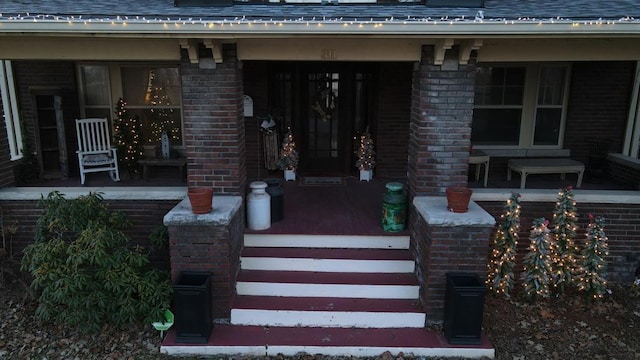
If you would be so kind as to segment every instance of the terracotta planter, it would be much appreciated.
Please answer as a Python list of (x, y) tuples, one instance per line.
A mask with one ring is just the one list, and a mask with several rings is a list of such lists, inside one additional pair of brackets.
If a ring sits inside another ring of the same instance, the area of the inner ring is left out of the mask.
[(447, 203), (447, 209), (455, 213), (463, 213), (468, 211), (468, 205), (472, 194), (472, 190), (468, 188), (462, 187), (452, 187), (446, 189)]
[(193, 188), (188, 188), (188, 195), (191, 205), (193, 214), (202, 214), (210, 212), (212, 209), (212, 203), (213, 189), (205, 187), (197, 187)]

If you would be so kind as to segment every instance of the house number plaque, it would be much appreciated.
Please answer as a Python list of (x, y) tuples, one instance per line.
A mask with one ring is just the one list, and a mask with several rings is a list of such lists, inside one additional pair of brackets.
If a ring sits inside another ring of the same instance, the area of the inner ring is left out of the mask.
[(321, 59), (324, 60), (335, 60), (336, 58), (336, 53), (335, 49), (322, 49), (321, 52)]

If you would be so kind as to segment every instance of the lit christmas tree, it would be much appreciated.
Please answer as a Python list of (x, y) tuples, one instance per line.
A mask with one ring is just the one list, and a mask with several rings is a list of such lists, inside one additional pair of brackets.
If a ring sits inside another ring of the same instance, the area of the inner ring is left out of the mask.
[(148, 134), (147, 142), (155, 144), (161, 141), (162, 134), (165, 130), (170, 140), (179, 140), (180, 136), (180, 126), (175, 122), (174, 115), (174, 109), (165, 108), (172, 105), (171, 100), (163, 84), (157, 84), (155, 71), (150, 71), (145, 102), (158, 107), (149, 109), (150, 129), (150, 134)]
[(551, 277), (551, 260), (549, 247), (550, 247), (551, 236), (548, 227), (549, 222), (543, 218), (534, 219), (529, 238), (530, 239), (529, 252), (523, 259), (524, 270), (521, 276), (523, 287), (523, 294), (525, 298), (532, 302), (540, 298), (548, 298), (550, 294), (549, 290)]
[(607, 238), (604, 231), (604, 218), (600, 217), (594, 218), (593, 214), (589, 214), (590, 223), (587, 228), (585, 244), (582, 253), (582, 265), (576, 278), (576, 282), (579, 290), (584, 292), (588, 300), (595, 299), (601, 299), (607, 291), (607, 283), (605, 279), (606, 273), (606, 261), (604, 257), (608, 255), (608, 251)]
[(360, 170), (370, 170), (374, 168), (376, 163), (375, 158), (374, 143), (369, 132), (369, 128), (367, 127), (364, 133), (360, 137), (360, 141), (358, 149), (356, 152), (357, 159), (356, 162), (356, 168)]
[(520, 223), (520, 195), (513, 192), (505, 205), (503, 215), (502, 213), (500, 223), (493, 240), (493, 248), (488, 266), (488, 274), (486, 283), (489, 290), (496, 294), (501, 294), (508, 298), (514, 284), (514, 275), (513, 270), (515, 263), (517, 242), (519, 237)]
[(578, 254), (579, 250), (575, 244), (574, 239), (576, 235), (577, 210), (572, 187), (569, 186), (560, 192), (554, 209), (551, 229), (552, 237), (551, 247), (552, 267), (552, 280), (553, 287), (556, 292), (561, 293), (565, 290), (565, 287), (571, 285), (576, 271)]
[(299, 159), (298, 154), (296, 149), (296, 145), (290, 128), (289, 126), (287, 133), (283, 139), (282, 144), (280, 151), (280, 156), (278, 162), (278, 167), (282, 170), (296, 170), (298, 163)]
[(137, 160), (142, 159), (144, 151), (142, 143), (142, 126), (138, 116), (130, 117), (126, 109), (126, 102), (120, 97), (115, 110), (116, 118), (114, 122), (114, 143), (118, 150), (118, 156), (121, 168), (128, 171), (130, 174), (137, 173), (141, 170)]

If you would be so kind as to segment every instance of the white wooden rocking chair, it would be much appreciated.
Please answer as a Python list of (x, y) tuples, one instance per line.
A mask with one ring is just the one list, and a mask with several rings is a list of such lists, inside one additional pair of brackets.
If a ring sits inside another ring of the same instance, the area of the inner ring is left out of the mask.
[(76, 125), (78, 144), (78, 151), (77, 151), (80, 170), (81, 184), (84, 185), (85, 181), (85, 174), (89, 173), (107, 171), (113, 181), (120, 181), (118, 165), (117, 149), (111, 146), (111, 141), (109, 129), (109, 124), (106, 118), (89, 118), (85, 119), (76, 119)]

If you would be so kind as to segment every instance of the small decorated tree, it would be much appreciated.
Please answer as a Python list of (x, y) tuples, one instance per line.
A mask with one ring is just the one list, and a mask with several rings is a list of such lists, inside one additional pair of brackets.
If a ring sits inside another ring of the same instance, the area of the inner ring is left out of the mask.
[(530, 238), (529, 252), (523, 259), (524, 270), (521, 276), (523, 287), (523, 294), (525, 298), (532, 302), (540, 298), (548, 298), (550, 294), (551, 260), (549, 248), (551, 236), (548, 227), (549, 222), (544, 218), (534, 219), (529, 238)]
[(364, 133), (360, 137), (360, 141), (359, 146), (356, 152), (357, 159), (356, 162), (356, 168), (360, 170), (372, 170), (375, 166), (376, 162), (375, 157), (374, 143), (369, 132), (369, 127), (367, 127)]
[(606, 261), (604, 257), (608, 255), (608, 249), (607, 238), (604, 231), (604, 218), (600, 217), (594, 218), (593, 214), (589, 214), (590, 222), (586, 231), (586, 238), (582, 254), (582, 264), (576, 277), (578, 289), (585, 293), (587, 300), (594, 300), (601, 299), (607, 291), (607, 281), (605, 280), (606, 272)]
[(514, 284), (514, 275), (513, 271), (517, 249), (518, 233), (520, 229), (520, 194), (513, 193), (506, 202), (503, 213), (500, 218), (500, 224), (493, 238), (493, 248), (488, 266), (488, 274), (486, 283), (489, 290), (496, 294), (501, 294), (509, 298)]
[(130, 174), (139, 173), (140, 167), (138, 161), (143, 158), (144, 152), (142, 141), (142, 126), (138, 116), (130, 117), (126, 109), (126, 102), (120, 97), (115, 110), (116, 118), (114, 122), (114, 143), (118, 150), (118, 155), (120, 166)]
[(552, 267), (552, 286), (556, 292), (560, 293), (564, 292), (566, 286), (571, 285), (576, 271), (579, 250), (575, 244), (574, 239), (576, 235), (577, 210), (571, 185), (563, 190), (559, 192), (557, 201), (554, 209), (551, 229), (552, 237), (551, 247)]
[(278, 162), (278, 167), (282, 170), (287, 170), (294, 171), (297, 169), (299, 158), (296, 148), (296, 146), (291, 129), (289, 126), (288, 130), (283, 139), (282, 144), (280, 151), (280, 156)]

